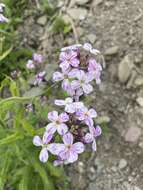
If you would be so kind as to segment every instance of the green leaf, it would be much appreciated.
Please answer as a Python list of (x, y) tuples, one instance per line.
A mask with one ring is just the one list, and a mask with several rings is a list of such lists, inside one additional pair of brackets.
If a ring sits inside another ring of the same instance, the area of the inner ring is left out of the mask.
[(22, 135), (18, 133), (13, 133), (15, 134), (9, 135), (6, 137), (0, 140), (0, 146), (10, 144), (17, 141), (18, 140), (23, 138), (23, 136)]
[(44, 190), (48, 190), (47, 189), (51, 190), (55, 190), (54, 185), (52, 181), (47, 174), (44, 168), (39, 162), (39, 161), (36, 160), (31, 158), (32, 164), (36, 172), (37, 171), (38, 172), (43, 182), (44, 188)]
[(10, 48), (3, 53), (0, 57), (0, 61), (4, 59), (9, 55), (13, 48), (13, 46), (10, 47)]
[(47, 73), (45, 77), (45, 78), (47, 81), (51, 80), (52, 77), (54, 72), (58, 67), (58, 65), (56, 64), (47, 64), (45, 68), (45, 70)]
[(43, 88), (38, 87), (34, 87), (32, 88), (23, 94), (23, 96), (28, 97), (33, 97), (40, 96), (43, 92)]
[(25, 120), (27, 119), (22, 119), (21, 122), (22, 126), (24, 129), (28, 134), (28, 135), (33, 136), (35, 135), (35, 131), (32, 126), (28, 121)]
[(49, 162), (47, 162), (46, 165), (47, 168), (49, 173), (50, 173), (50, 175), (54, 177), (59, 178), (64, 175), (63, 174), (63, 173), (60, 168), (58, 168), (54, 166), (52, 166), (54, 165)]
[(10, 86), (10, 91), (12, 94), (12, 96), (19, 96), (20, 95), (19, 92), (17, 85), (15, 81), (11, 81)]

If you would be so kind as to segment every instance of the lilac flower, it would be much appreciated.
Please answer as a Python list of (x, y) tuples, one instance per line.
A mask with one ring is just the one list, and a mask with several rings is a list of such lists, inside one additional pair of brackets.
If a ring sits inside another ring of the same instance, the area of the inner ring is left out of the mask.
[(7, 19), (3, 14), (0, 14), (0, 23), (8, 23), (9, 21), (8, 17)]
[(91, 84), (88, 83), (91, 82), (93, 80), (93, 76), (87, 73), (86, 73), (82, 70), (81, 70), (77, 72), (77, 79), (79, 80), (75, 80), (71, 82), (71, 87), (76, 90), (77, 89), (81, 88), (85, 94), (88, 94), (92, 92), (93, 90), (93, 88)]
[(90, 129), (90, 133), (87, 133), (84, 138), (85, 142), (87, 143), (91, 143), (92, 141), (92, 147), (93, 151), (96, 151), (97, 147), (96, 149), (96, 137), (100, 136), (102, 132), (101, 128), (99, 128), (101, 127), (97, 125), (95, 129), (93, 126), (88, 129)]
[(85, 105), (81, 102), (73, 102), (73, 99), (68, 97), (69, 98), (67, 98), (64, 100), (55, 100), (55, 104), (59, 106), (65, 106), (65, 111), (68, 113), (74, 113), (79, 109), (80, 109)]
[(82, 48), (82, 44), (73, 44), (75, 45), (68, 46), (61, 49), (61, 51), (74, 50), (76, 50), (80, 48), (81, 46)]
[(90, 52), (92, 54), (96, 55), (100, 53), (100, 51), (96, 49), (94, 49), (90, 43), (86, 43), (83, 45), (83, 49), (85, 49), (85, 50)]
[(40, 54), (34, 53), (33, 56), (33, 61), (38, 63), (42, 63), (43, 61), (43, 56)]
[(76, 116), (78, 120), (83, 121), (89, 126), (93, 126), (94, 123), (92, 118), (96, 118), (97, 117), (97, 113), (94, 109), (90, 109), (88, 110), (85, 106), (83, 107), (76, 112)]
[(48, 118), (51, 122), (52, 120), (52, 123), (49, 123), (46, 127), (46, 131), (51, 134), (53, 134), (57, 131), (60, 135), (64, 135), (68, 130), (68, 126), (64, 123), (67, 122), (69, 119), (69, 117), (67, 113), (61, 113), (59, 116), (57, 111), (51, 111), (53, 112), (49, 112), (48, 114)]
[(95, 61), (97, 60), (93, 59), (90, 59), (89, 61), (88, 70), (89, 74), (93, 76), (96, 81), (97, 84), (100, 84), (101, 83), (101, 79), (100, 79), (102, 68), (100, 64)]
[(70, 50), (72, 51), (61, 52), (60, 56), (60, 60), (61, 64), (60, 62), (60, 69), (61, 67), (63, 71), (64, 69), (64, 71), (69, 69), (71, 66), (74, 67), (78, 67), (79, 63), (79, 60), (77, 58), (77, 52), (75, 51)]
[(51, 148), (49, 142), (50, 144), (51, 138), (52, 140), (52, 135), (47, 132), (45, 132), (42, 139), (38, 136), (35, 136), (33, 139), (33, 144), (36, 146), (41, 146), (42, 148), (42, 149), (39, 156), (40, 161), (45, 163), (48, 159), (49, 156), (48, 151), (50, 151)]
[(34, 63), (33, 65), (33, 60), (28, 60), (28, 61), (26, 65), (27, 68), (30, 69), (34, 69), (35, 67)]
[(5, 6), (5, 4), (1, 3), (0, 4), (0, 13), (3, 13)]
[(68, 163), (72, 163), (75, 162), (78, 158), (78, 154), (82, 153), (84, 150), (84, 144), (80, 142), (77, 142), (73, 144), (73, 135), (70, 133), (68, 133), (63, 136), (63, 140), (64, 144), (59, 144), (58, 150), (59, 148), (59, 152), (58, 156), (62, 159), (60, 160), (64, 160)]
[(44, 79), (46, 73), (47, 72), (44, 71), (40, 72), (40, 73), (36, 75), (36, 80), (34, 81), (34, 85), (39, 85)]
[(71, 79), (76, 77), (78, 71), (76, 70), (78, 69), (74, 69), (70, 70), (63, 70), (63, 71), (62, 73), (57, 71), (58, 72), (54, 72), (53, 75), (53, 81), (59, 82), (57, 81), (62, 81), (62, 87), (65, 91), (69, 91), (71, 90), (72, 92), (71, 85)]

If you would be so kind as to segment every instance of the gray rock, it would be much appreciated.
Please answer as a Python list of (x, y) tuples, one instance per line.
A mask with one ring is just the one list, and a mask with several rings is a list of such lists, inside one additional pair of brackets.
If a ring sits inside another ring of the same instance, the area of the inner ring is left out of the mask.
[(124, 169), (127, 165), (127, 161), (125, 159), (121, 159), (119, 162), (119, 167), (118, 165), (119, 169)]
[(143, 77), (140, 76), (136, 78), (134, 82), (135, 86), (138, 86), (136, 87), (141, 86), (143, 85)]
[(103, 0), (95, 0), (94, 3), (95, 7), (97, 5), (99, 5), (103, 3)]
[(89, 41), (93, 44), (96, 40), (97, 38), (95, 34), (88, 34), (87, 37)]
[(97, 186), (96, 183), (90, 183), (88, 189), (89, 190), (96, 190)]
[(46, 24), (47, 20), (47, 16), (46, 15), (42, 15), (44, 16), (39, 17), (37, 21), (38, 24), (44, 26)]
[(114, 55), (118, 53), (119, 49), (119, 47), (118, 46), (114, 46), (109, 48), (105, 51), (104, 55), (105, 53), (106, 56), (110, 55)]
[(76, 28), (78, 35), (79, 36), (81, 36), (79, 37), (83, 36), (84, 32), (84, 29), (81, 27), (77, 27), (77, 30)]
[(126, 86), (127, 88), (128, 89), (134, 86), (134, 82), (137, 75), (137, 74), (136, 70), (132, 70), (131, 72), (131, 76), (128, 81)]
[(87, 9), (81, 8), (72, 8), (67, 11), (70, 16), (75, 20), (84, 20), (86, 18), (87, 14)]
[(88, 177), (90, 181), (91, 181), (95, 180), (96, 176), (96, 172), (94, 168), (95, 167), (90, 167), (88, 173)]
[(136, 101), (138, 104), (139, 105), (142, 107), (143, 107), (143, 97), (138, 97), (136, 100)]
[(125, 141), (134, 143), (137, 142), (137, 141), (139, 138), (141, 134), (141, 129), (137, 127), (130, 127), (125, 134)]
[(132, 69), (134, 66), (133, 60), (131, 56), (129, 55), (125, 56), (124, 58), (120, 63), (118, 69), (118, 77), (120, 82), (123, 83), (127, 82), (127, 81), (129, 78), (131, 74)]
[(77, 167), (79, 173), (81, 174), (85, 172), (84, 163), (80, 161), (79, 160)]
[(76, 5), (74, 4), (80, 5), (84, 5), (92, 0), (72, 0), (71, 3), (72, 1), (72, 5)]
[(142, 190), (137, 186), (136, 187), (135, 185), (134, 190)]

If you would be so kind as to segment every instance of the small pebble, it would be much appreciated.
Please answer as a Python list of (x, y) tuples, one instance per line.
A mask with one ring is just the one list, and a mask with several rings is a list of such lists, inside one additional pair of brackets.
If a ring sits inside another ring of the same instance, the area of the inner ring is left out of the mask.
[(119, 167), (118, 165), (119, 169), (124, 169), (127, 165), (127, 161), (125, 159), (121, 159), (119, 162)]

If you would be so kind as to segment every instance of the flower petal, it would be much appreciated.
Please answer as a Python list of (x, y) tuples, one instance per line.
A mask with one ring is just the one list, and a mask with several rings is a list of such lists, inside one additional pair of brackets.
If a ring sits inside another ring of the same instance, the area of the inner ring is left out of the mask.
[(64, 106), (65, 104), (65, 100), (55, 100), (54, 104), (55, 102), (55, 105), (61, 106)]
[(54, 155), (59, 155), (60, 152), (64, 150), (65, 150), (65, 145), (60, 143), (52, 143), (47, 146), (48, 151), (49, 151)]
[(75, 58), (73, 60), (72, 58), (71, 65), (74, 67), (78, 67), (79, 63), (79, 60)]
[(93, 89), (92, 85), (88, 84), (83, 84), (82, 87), (85, 94), (88, 94), (92, 92), (93, 90)]
[(53, 75), (53, 81), (60, 81), (64, 79), (64, 77), (62, 73), (58, 72), (54, 72)]
[(66, 148), (60, 152), (59, 152), (58, 156), (63, 160), (67, 160), (65, 159), (69, 158), (69, 152), (68, 148), (64, 147)]
[(46, 131), (43, 136), (43, 144), (48, 144), (51, 140), (53, 136), (52, 134), (47, 131)]
[(65, 71), (69, 69), (70, 67), (70, 66), (69, 62), (65, 60), (66, 61), (61, 62), (59, 66), (62, 70), (63, 71)]
[(74, 113), (75, 111), (75, 107), (73, 102), (72, 104), (66, 105), (65, 110), (67, 113)]
[(68, 163), (72, 163), (76, 161), (77, 161), (78, 158), (78, 154), (75, 152), (74, 151), (70, 151), (69, 154), (69, 158), (67, 160)]
[(68, 77), (71, 78), (76, 78), (79, 71), (78, 69), (73, 69), (68, 73)]
[(95, 129), (95, 137), (100, 136), (102, 132), (102, 130), (100, 126), (98, 124)]
[(65, 99), (65, 103), (67, 104), (71, 104), (73, 101), (73, 99), (69, 97)]
[(72, 146), (72, 151), (76, 152), (78, 154), (82, 153), (83, 151), (84, 153), (84, 144), (80, 142), (76, 142), (78, 143), (74, 143)]
[(63, 123), (59, 125), (57, 129), (57, 131), (61, 136), (62, 134), (62, 136), (66, 134), (68, 130), (68, 128), (66, 124)]
[(64, 79), (62, 83), (62, 87), (66, 92), (70, 87), (70, 83), (68, 79)]
[(80, 86), (80, 82), (77, 80), (73, 80), (71, 83), (72, 90), (73, 88), (74, 90), (79, 88)]
[(93, 126), (94, 123), (92, 118), (88, 117), (85, 119), (85, 121), (86, 125), (91, 126)]
[(89, 109), (88, 113), (91, 118), (93, 118), (97, 117), (97, 112), (93, 109)]
[(61, 122), (67, 122), (69, 119), (69, 115), (66, 113), (61, 113), (59, 116), (60, 123)]
[(63, 136), (63, 141), (65, 145), (72, 145), (73, 143), (73, 135), (70, 133), (68, 133)]
[(39, 157), (40, 161), (44, 163), (47, 162), (48, 158), (49, 157), (48, 152), (46, 148), (43, 148), (40, 153)]
[(92, 45), (89, 43), (85, 43), (83, 46), (83, 47), (86, 51), (90, 51), (92, 49)]
[(92, 134), (91, 133), (87, 133), (84, 138), (85, 143), (89, 144), (90, 143), (94, 140), (94, 138)]
[(33, 140), (33, 144), (36, 146), (42, 146), (42, 141), (40, 137), (38, 136), (34, 136)]
[(55, 133), (57, 129), (55, 124), (53, 123), (49, 123), (46, 127), (46, 131), (50, 134), (54, 134)]
[(51, 121), (56, 121), (58, 118), (58, 112), (56, 111), (51, 111), (53, 112), (49, 112), (48, 115), (48, 119)]

